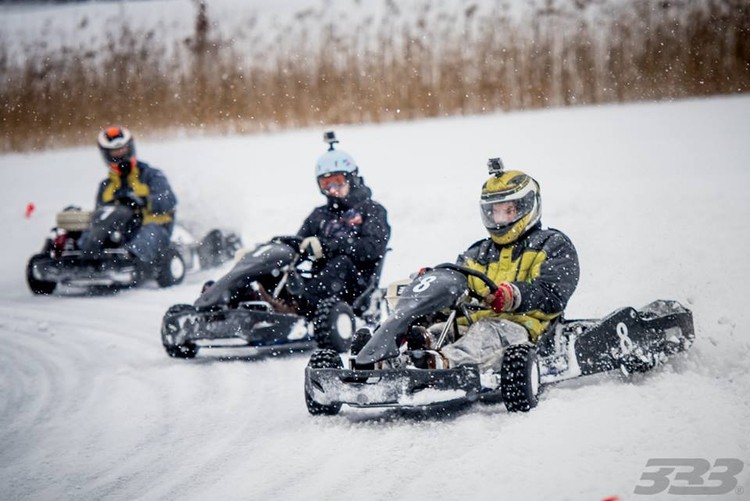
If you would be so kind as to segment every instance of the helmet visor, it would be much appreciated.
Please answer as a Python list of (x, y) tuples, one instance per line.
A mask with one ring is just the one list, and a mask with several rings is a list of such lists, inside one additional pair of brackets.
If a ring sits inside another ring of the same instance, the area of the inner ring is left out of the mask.
[(123, 160), (129, 160), (130, 154), (130, 148), (129, 144), (119, 148), (109, 149), (102, 149), (102, 153), (105, 159), (110, 163), (118, 163)]
[(318, 178), (318, 183), (321, 191), (328, 193), (341, 191), (348, 183), (347, 176), (343, 173), (334, 173)]
[(483, 197), (480, 203), (482, 221), (485, 227), (490, 230), (502, 230), (509, 227), (530, 213), (533, 208), (536, 194), (532, 191), (526, 191), (506, 196), (502, 195), (494, 195)]

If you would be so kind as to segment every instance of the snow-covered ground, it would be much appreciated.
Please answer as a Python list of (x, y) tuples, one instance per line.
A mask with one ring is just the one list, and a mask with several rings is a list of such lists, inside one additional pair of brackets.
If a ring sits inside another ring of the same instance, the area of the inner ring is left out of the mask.
[[(7, 226), (0, 263), (0, 499), (354, 499), (597, 500), (616, 495), (623, 499), (679, 499), (671, 495), (640, 496), (633, 493), (649, 458), (736, 458), (750, 464), (750, 335), (742, 317), (750, 290), (749, 225), (750, 96), (666, 103), (565, 109), (369, 126), (338, 127), (340, 146), (355, 157), (376, 198), (388, 208), (393, 235), (382, 284), (404, 277), (421, 267), (450, 260), (484, 234), (476, 206), (488, 156), (501, 156), (508, 167), (528, 170), (542, 185), (545, 225), (565, 230), (579, 250), (583, 275), (567, 317), (599, 317), (622, 305), (641, 306), (657, 298), (677, 299), (693, 309), (698, 339), (691, 352), (653, 373), (626, 381), (612, 374), (550, 388), (532, 413), (509, 415), (502, 405), (477, 406), (450, 416), (423, 416), (345, 408), (338, 417), (309, 417), (303, 397), (303, 370), (309, 354), (274, 356), (246, 352), (231, 360), (205, 349), (194, 362), (168, 358), (159, 344), (161, 314), (173, 303), (193, 302), (203, 281), (229, 269), (194, 273), (180, 286), (163, 291), (153, 287), (102, 297), (61, 296), (33, 297), (24, 284), (25, 260), (39, 249), (57, 210), (72, 202), (89, 208), (105, 170), (94, 144), (86, 148), (0, 156), (0, 216)], [(179, 217), (198, 233), (216, 225), (239, 231), (247, 245), (296, 230), (310, 209), (323, 201), (315, 186), (313, 164), (324, 149), (321, 128), (254, 136), (138, 142), (139, 157), (166, 171), (180, 199)], [(750, 488), (750, 467), (738, 476), (740, 488)], [(726, 493), (723, 499), (747, 499), (747, 491)], [(23, 216), (29, 201), (37, 207), (30, 219)]]

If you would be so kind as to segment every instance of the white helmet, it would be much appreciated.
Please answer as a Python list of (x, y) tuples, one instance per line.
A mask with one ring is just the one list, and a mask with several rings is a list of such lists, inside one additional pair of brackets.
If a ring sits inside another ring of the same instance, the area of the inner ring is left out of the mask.
[(335, 150), (331, 149), (319, 157), (316, 163), (316, 177), (318, 178), (338, 172), (354, 174), (357, 172), (357, 166), (353, 158), (348, 154), (341, 150)]

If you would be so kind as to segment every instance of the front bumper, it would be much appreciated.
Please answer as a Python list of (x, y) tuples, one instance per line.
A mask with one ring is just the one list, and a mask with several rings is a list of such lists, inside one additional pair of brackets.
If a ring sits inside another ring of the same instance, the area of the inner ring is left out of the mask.
[[(282, 344), (308, 342), (313, 340), (311, 327), (305, 318), (294, 314), (282, 314), (269, 311), (251, 310), (238, 308), (213, 311), (187, 311), (165, 316), (162, 327), (163, 341), (165, 345), (180, 345), (190, 342), (199, 342), (201, 347), (272, 346)], [(243, 342), (239, 345), (230, 341), (239, 339)]]
[(462, 366), (452, 369), (398, 369), (376, 370), (320, 369), (306, 368), (305, 377), (305, 390), (317, 402), (324, 405), (341, 403), (356, 407), (427, 407), (465, 401), (473, 401), (478, 399), (482, 390), (479, 369), (474, 366)]
[(32, 276), (37, 280), (72, 286), (128, 286), (134, 284), (138, 278), (138, 273), (135, 263), (130, 259), (124, 258), (118, 254), (105, 255), (99, 258), (85, 258), (79, 255), (70, 255), (59, 257), (44, 256), (34, 258), (30, 264)]

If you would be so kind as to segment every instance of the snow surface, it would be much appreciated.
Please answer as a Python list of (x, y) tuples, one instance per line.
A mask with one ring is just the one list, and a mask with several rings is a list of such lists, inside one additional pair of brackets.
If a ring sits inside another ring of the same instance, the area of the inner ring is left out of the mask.
[[(575, 108), (379, 125), (335, 127), (343, 148), (355, 157), (376, 198), (388, 208), (393, 235), (382, 284), (405, 277), (419, 268), (450, 260), (484, 234), (478, 215), (478, 197), (488, 157), (501, 155), (507, 167), (527, 170), (542, 184), (545, 225), (565, 230), (579, 250), (583, 276), (567, 311), (570, 318), (597, 318), (622, 305), (642, 306), (657, 298), (679, 300), (693, 310), (698, 337), (694, 349), (655, 372), (628, 380), (610, 374), (549, 387), (538, 407), (528, 414), (508, 414), (502, 405), (479, 405), (447, 416), (346, 408), (336, 417), (309, 417), (303, 399), (303, 370), (310, 353), (282, 355), (204, 350), (195, 361), (169, 359), (158, 338), (161, 316), (171, 304), (194, 301), (202, 283), (230, 268), (191, 274), (183, 285), (162, 291), (154, 286), (104, 297), (63, 296), (33, 297), (24, 283), (25, 261), (40, 248), (58, 210), (72, 202), (89, 208), (105, 169), (94, 145), (84, 148), (0, 156), (0, 215), (7, 225), (0, 275), (0, 499), (281, 499), (371, 500), (416, 499), (525, 500), (678, 499), (671, 495), (634, 496), (648, 458), (738, 458), (750, 464), (750, 336), (742, 316), (750, 290), (749, 229), (750, 95), (656, 104)], [(323, 201), (314, 184), (313, 162), (324, 150), (321, 128), (243, 137), (168, 139), (138, 142), (139, 157), (166, 171), (180, 200), (179, 217), (198, 234), (216, 225), (239, 231), (247, 245), (296, 231), (310, 209)], [(729, 492), (724, 499), (748, 499), (750, 467), (738, 476), (745, 495)], [(37, 207), (30, 219), (23, 216), (29, 201)]]

